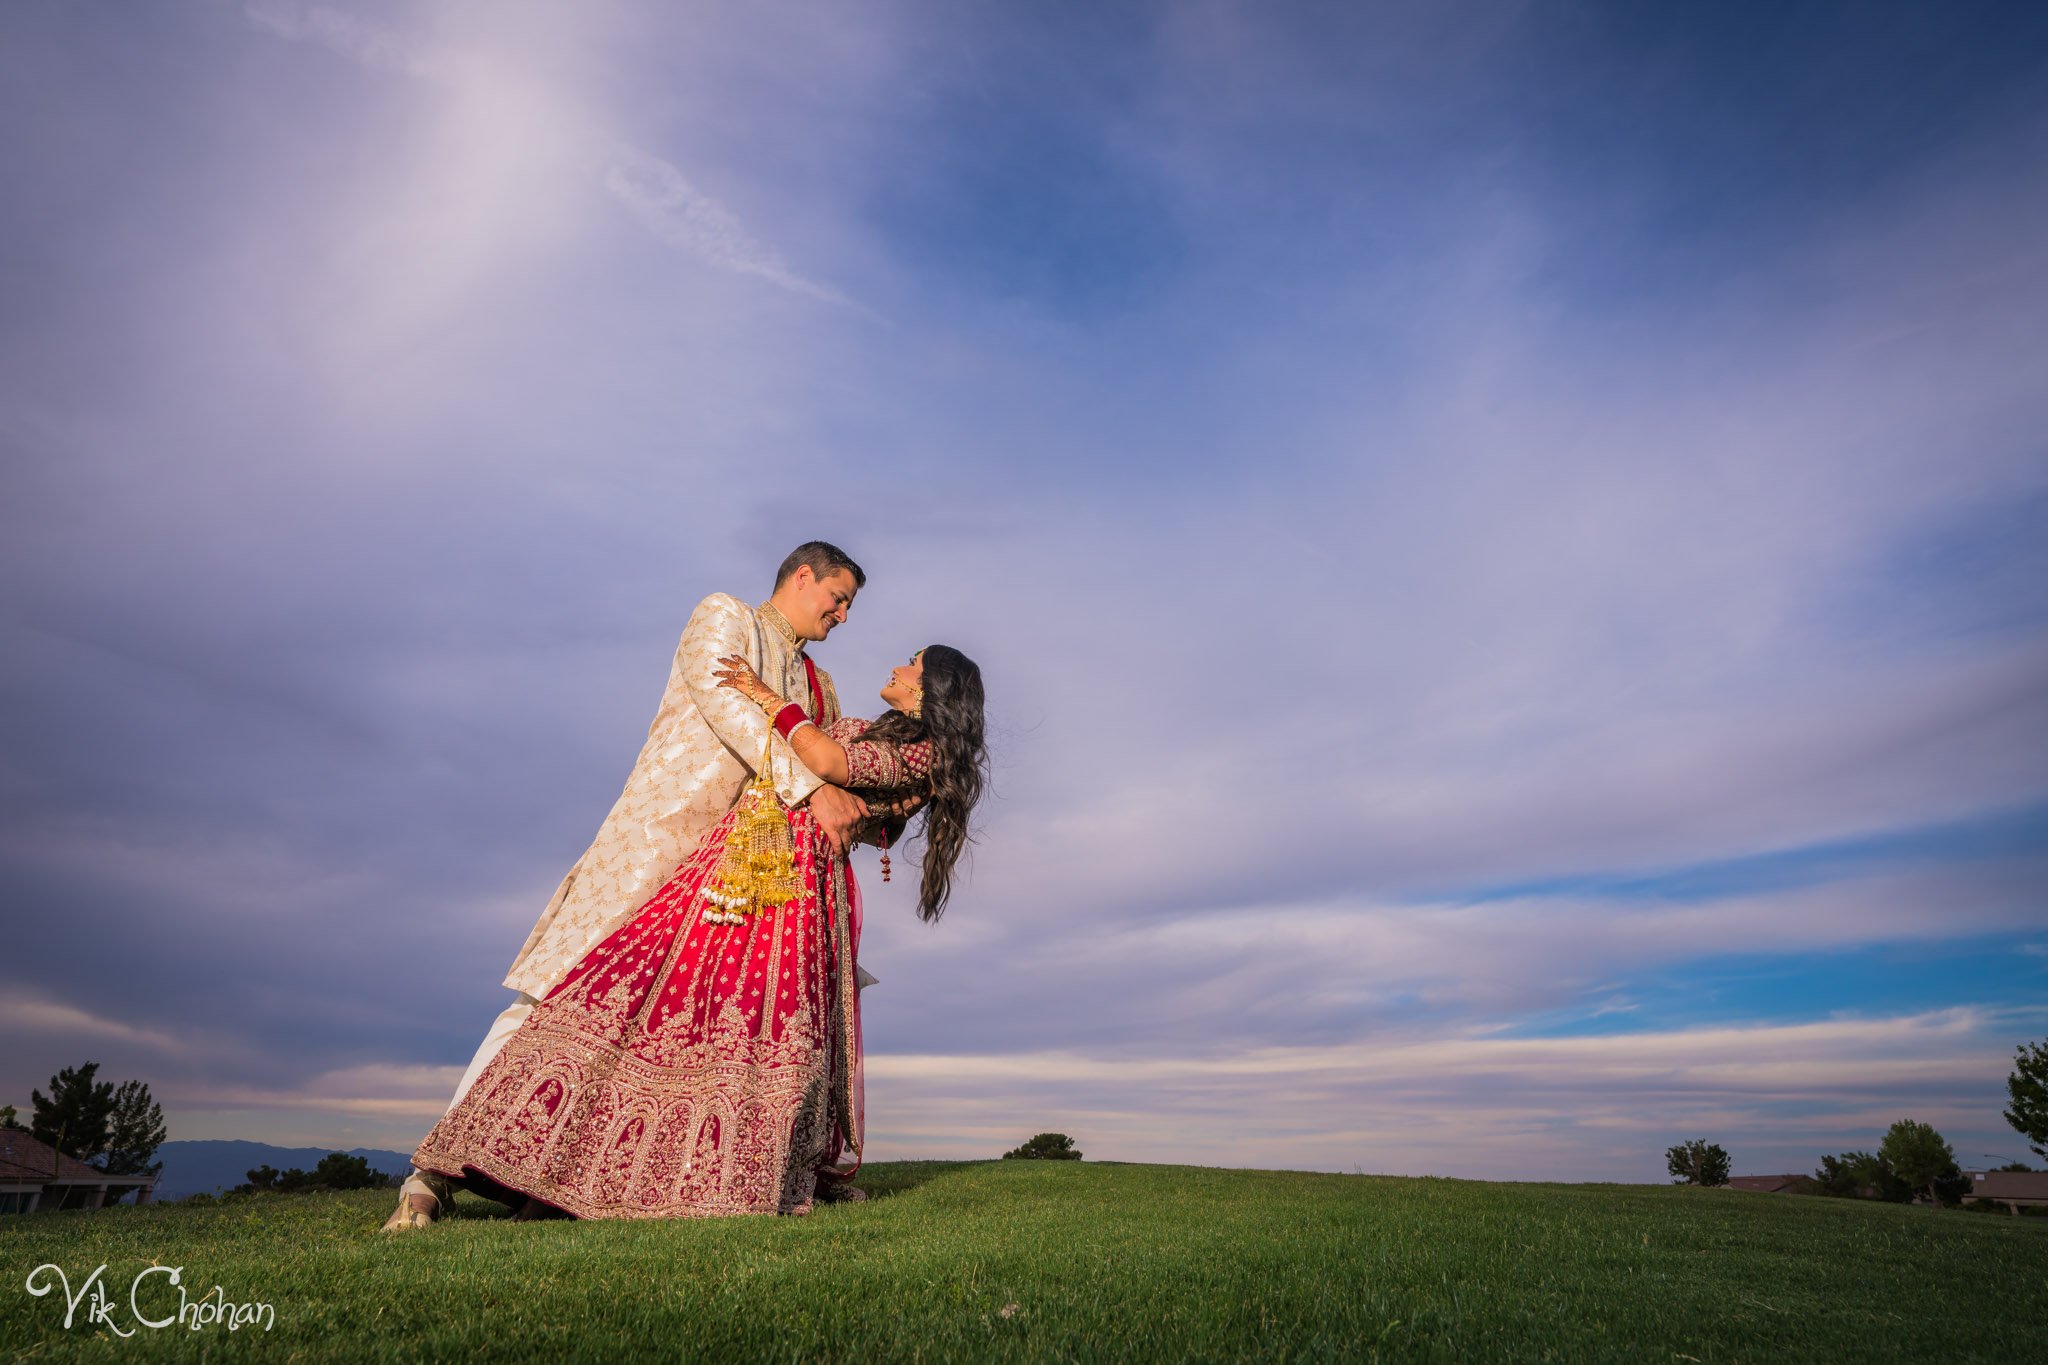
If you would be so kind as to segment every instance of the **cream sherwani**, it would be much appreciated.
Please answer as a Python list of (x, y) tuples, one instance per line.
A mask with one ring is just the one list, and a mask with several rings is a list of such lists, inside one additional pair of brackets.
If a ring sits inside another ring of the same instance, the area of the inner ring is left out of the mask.
[(521, 997), (495, 1021), (456, 1090), (453, 1106), (522, 1023), (534, 1004), (593, 946), (655, 893), (734, 804), (770, 744), (772, 777), (783, 801), (795, 807), (822, 784), (795, 756), (761, 709), (734, 690), (720, 687), (714, 673), (720, 656), (744, 656), (767, 685), (799, 704), (823, 726), (840, 715), (830, 678), (819, 669), (824, 714), (815, 714), (801, 642), (773, 608), (756, 609), (731, 596), (716, 593), (699, 603), (682, 634), (659, 708), (620, 798), (539, 917), (503, 983)]
[[(738, 799), (769, 741), (773, 725), (761, 709), (735, 690), (720, 687), (714, 674), (720, 656), (745, 657), (768, 686), (812, 712), (813, 706), (800, 642), (771, 608), (760, 611), (721, 593), (700, 602), (681, 636), (665, 693), (624, 790), (589, 847), (563, 880), (520, 951), (503, 984), (514, 990), (541, 997), (583, 954), (659, 888)], [(771, 773), (783, 801), (794, 808), (821, 784), (778, 735), (772, 741)], [(828, 714), (812, 716), (823, 726), (839, 718), (828, 680), (820, 671)]]

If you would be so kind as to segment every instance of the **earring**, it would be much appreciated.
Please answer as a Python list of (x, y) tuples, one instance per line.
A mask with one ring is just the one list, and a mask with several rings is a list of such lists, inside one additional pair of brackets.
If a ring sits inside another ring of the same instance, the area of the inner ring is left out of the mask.
[(922, 687), (912, 687), (910, 702), (906, 713), (915, 718), (921, 717), (924, 694)]

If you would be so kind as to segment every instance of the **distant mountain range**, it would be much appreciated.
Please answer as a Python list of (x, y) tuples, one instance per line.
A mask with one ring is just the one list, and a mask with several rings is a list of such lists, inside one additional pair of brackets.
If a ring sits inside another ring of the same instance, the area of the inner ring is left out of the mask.
[[(154, 1198), (161, 1200), (179, 1199), (194, 1194), (228, 1190), (247, 1181), (247, 1171), (266, 1164), (279, 1171), (295, 1167), (310, 1170), (335, 1148), (308, 1147), (290, 1148), (242, 1140), (193, 1140), (165, 1142), (155, 1153), (164, 1166)], [(363, 1157), (373, 1169), (399, 1175), (411, 1168), (410, 1154), (387, 1150), (358, 1148), (348, 1150), (348, 1155)]]

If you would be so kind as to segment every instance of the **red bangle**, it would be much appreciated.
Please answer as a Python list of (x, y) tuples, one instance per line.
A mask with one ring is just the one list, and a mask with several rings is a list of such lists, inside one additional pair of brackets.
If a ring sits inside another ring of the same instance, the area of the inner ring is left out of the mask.
[(775, 716), (774, 729), (786, 739), (801, 725), (808, 722), (809, 718), (797, 703), (787, 703)]

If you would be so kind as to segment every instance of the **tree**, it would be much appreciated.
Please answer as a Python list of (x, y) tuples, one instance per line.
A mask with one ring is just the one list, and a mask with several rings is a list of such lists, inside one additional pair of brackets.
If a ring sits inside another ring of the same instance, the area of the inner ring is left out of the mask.
[(323, 1156), (311, 1172), (296, 1167), (280, 1172), (266, 1164), (246, 1172), (248, 1182), (236, 1188), (239, 1193), (266, 1191), (294, 1193), (323, 1189), (332, 1190), (348, 1190), (385, 1187), (391, 1178), (370, 1167), (366, 1158), (336, 1151)]
[(1900, 1182), (1911, 1189), (1925, 1191), (1933, 1203), (1954, 1202), (1944, 1196), (1952, 1191), (1960, 1175), (1951, 1147), (1931, 1125), (1903, 1118), (1891, 1125), (1880, 1146), (1878, 1157)]
[(1877, 1155), (1856, 1149), (1833, 1156), (1823, 1156), (1814, 1177), (1821, 1194), (1836, 1197), (1881, 1199), (1890, 1202), (1905, 1202), (1911, 1198), (1912, 1190), (1897, 1178)]
[(18, 1120), (18, 1112), (14, 1104), (0, 1106), (0, 1130), (11, 1131), (26, 1131)]
[(2014, 1069), (2007, 1081), (2011, 1107), (2003, 1113), (2006, 1121), (2026, 1138), (2036, 1156), (2048, 1157), (2048, 1040), (2038, 1043), (2021, 1045), (2017, 1050)]
[(390, 1180), (385, 1174), (370, 1167), (366, 1158), (336, 1151), (324, 1156), (310, 1174), (309, 1187), (343, 1190), (383, 1188)]
[(148, 1086), (132, 1079), (115, 1089), (106, 1142), (104, 1168), (109, 1174), (157, 1176), (161, 1173), (163, 1163), (151, 1161), (157, 1149), (168, 1137), (160, 1106), (153, 1102)]
[(1082, 1152), (1074, 1148), (1073, 1140), (1063, 1133), (1040, 1133), (1018, 1147), (1003, 1154), (1003, 1159), (1027, 1159), (1080, 1160), (1083, 1156)]
[(32, 1090), (33, 1114), (31, 1136), (78, 1160), (89, 1160), (105, 1150), (115, 1087), (110, 1083), (94, 1081), (99, 1065), (89, 1061), (76, 1069), (66, 1068), (51, 1078), (51, 1095), (46, 1098), (40, 1090)]
[(1730, 1168), (1730, 1158), (1723, 1148), (1699, 1138), (1667, 1149), (1667, 1164), (1674, 1183), (1710, 1187), (1721, 1186), (1727, 1184)]

